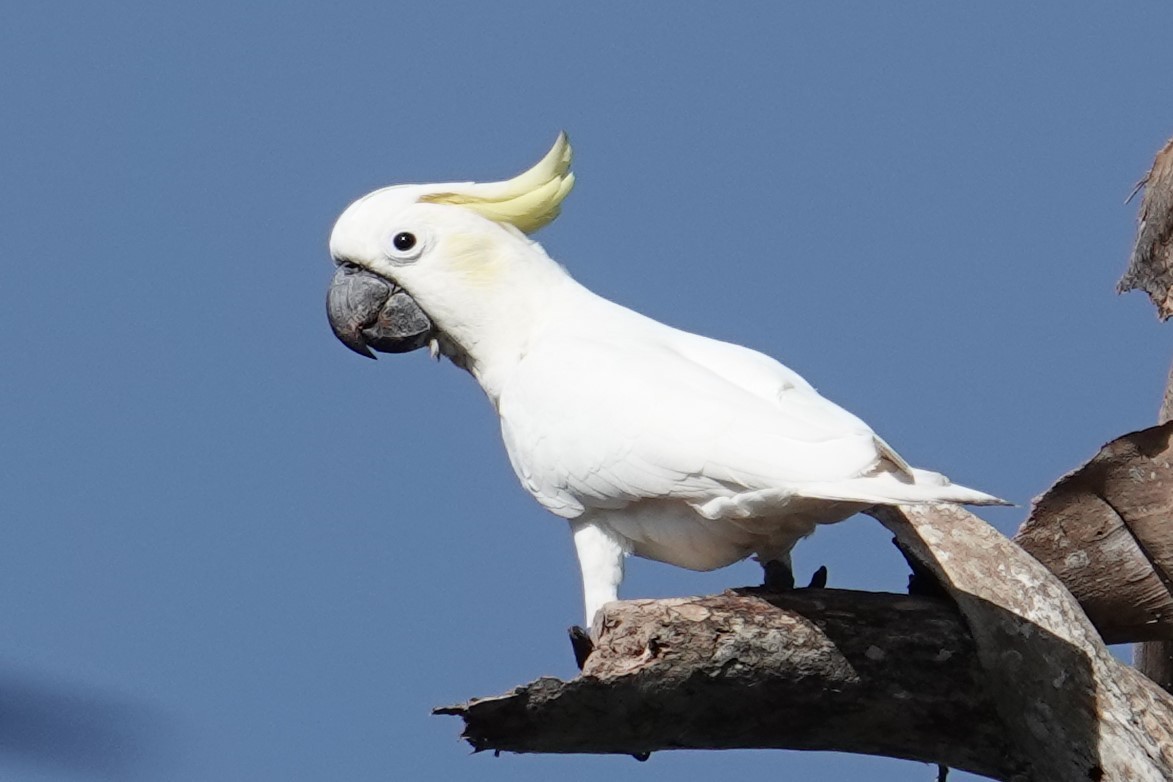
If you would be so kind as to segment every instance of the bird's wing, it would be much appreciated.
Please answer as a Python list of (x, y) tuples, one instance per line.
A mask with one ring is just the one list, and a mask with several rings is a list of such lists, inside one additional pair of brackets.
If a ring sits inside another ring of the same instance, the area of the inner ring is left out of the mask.
[(872, 431), (869, 426), (853, 414), (818, 394), (812, 385), (795, 371), (766, 355), (745, 347), (686, 332), (672, 329), (672, 342), (676, 349), (686, 356), (726, 379), (767, 400), (780, 401), (784, 394), (788, 404), (807, 406), (811, 416), (823, 421), (825, 426), (844, 432), (866, 433), (874, 438), (880, 456), (891, 464), (896, 472), (912, 476), (913, 468), (886, 442)]
[(682, 499), (697, 504), (747, 491), (853, 478), (872, 469), (885, 455), (876, 437), (862, 421), (821, 397), (794, 372), (748, 349), (711, 341), (682, 346), (674, 338), (650, 339), (631, 334), (629, 339), (574, 336), (544, 341), (522, 360), (498, 403), (504, 438), (515, 470), (528, 489), (550, 510), (572, 519), (586, 508), (620, 507), (639, 499)]

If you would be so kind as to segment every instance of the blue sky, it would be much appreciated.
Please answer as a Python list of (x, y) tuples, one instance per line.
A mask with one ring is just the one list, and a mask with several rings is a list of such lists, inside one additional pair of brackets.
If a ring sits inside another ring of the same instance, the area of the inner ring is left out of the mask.
[[(420, 353), (365, 362), (336, 343), (324, 319), (324, 294), (332, 272), (325, 244), (333, 219), (357, 195), (396, 182), (502, 178), (530, 165), (564, 127), (577, 146), (578, 187), (541, 242), (590, 288), (671, 324), (749, 345), (781, 359), (872, 425), (913, 462), (1024, 504), (1113, 436), (1153, 423), (1170, 355), (1168, 340), (1143, 295), (1114, 296), (1133, 236), (1135, 206), (1122, 203), (1173, 127), (1167, 75), (1168, 5), (1149, 1), (1073, 11), (1068, 3), (989, 3), (967, 8), (927, 2), (804, 4), (390, 4), (8, 4), (0, 22), (0, 213), (5, 281), (0, 290), (0, 776), (30, 780), (613, 779), (748, 778), (932, 780), (934, 769), (899, 761), (793, 752), (661, 753), (642, 765), (628, 758), (473, 756), (457, 741), (458, 721), (429, 715), (430, 708), (574, 669), (563, 629), (580, 618), (578, 573), (566, 527), (526, 497), (509, 470), (490, 407), (469, 377)], [(900, 590), (907, 572), (885, 533), (865, 518), (819, 532), (795, 552), (799, 576), (824, 563), (838, 587)], [(628, 567), (627, 596), (702, 594), (758, 579), (751, 563), (703, 575), (636, 560)], [(1026, 509), (987, 510), (982, 516), (1011, 534)]]

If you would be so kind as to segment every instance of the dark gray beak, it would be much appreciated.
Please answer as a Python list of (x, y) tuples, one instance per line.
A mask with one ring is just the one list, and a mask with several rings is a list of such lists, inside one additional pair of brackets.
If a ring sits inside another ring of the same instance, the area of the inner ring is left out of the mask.
[(327, 313), (331, 328), (340, 341), (355, 352), (373, 359), (371, 349), (386, 353), (405, 353), (426, 346), (434, 333), (433, 324), (425, 313), (408, 294), (385, 279), (359, 267), (344, 263), (338, 267), (331, 284), (327, 298)]

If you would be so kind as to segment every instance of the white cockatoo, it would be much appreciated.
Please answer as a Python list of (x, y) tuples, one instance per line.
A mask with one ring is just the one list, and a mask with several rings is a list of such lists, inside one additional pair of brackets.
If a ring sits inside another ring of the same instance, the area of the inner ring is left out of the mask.
[(797, 373), (760, 352), (672, 328), (597, 295), (580, 284), (528, 236), (555, 219), (574, 182), (569, 141), (562, 133), (548, 154), (530, 170), (505, 182), (402, 185), (376, 190), (347, 207), (332, 231), (329, 250), (338, 267), (328, 297), (328, 315), (336, 335), (356, 352), (403, 352), (427, 346), (473, 374), (497, 412), (508, 457), (521, 483), (543, 507), (569, 522), (582, 573), (587, 625), (601, 606), (617, 598), (626, 556), (633, 555), (696, 570), (711, 570), (751, 556), (788, 574), (791, 548), (819, 524), (838, 522), (871, 505), (930, 503), (1002, 504), (996, 497), (955, 484), (940, 474), (914, 468), (858, 418), (822, 396)]

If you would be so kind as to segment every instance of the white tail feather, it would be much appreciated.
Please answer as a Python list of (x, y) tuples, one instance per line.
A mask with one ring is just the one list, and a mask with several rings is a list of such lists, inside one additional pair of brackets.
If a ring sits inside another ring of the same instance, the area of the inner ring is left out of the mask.
[(870, 504), (919, 504), (940, 502), (973, 505), (1009, 505), (1013, 504), (994, 496), (962, 485), (953, 484), (939, 474), (915, 469), (913, 482), (902, 481), (891, 472), (841, 481), (804, 484), (795, 488), (797, 494), (806, 497), (840, 501), (863, 502)]
[(719, 497), (694, 507), (703, 517), (711, 519), (742, 519), (775, 515), (806, 500), (818, 500), (866, 505), (886, 505), (948, 503), (975, 505), (1009, 505), (1013, 504), (994, 496), (964, 486), (953, 484), (940, 474), (913, 468), (911, 477), (902, 473), (887, 472), (836, 481), (813, 482), (745, 492), (729, 497)]

